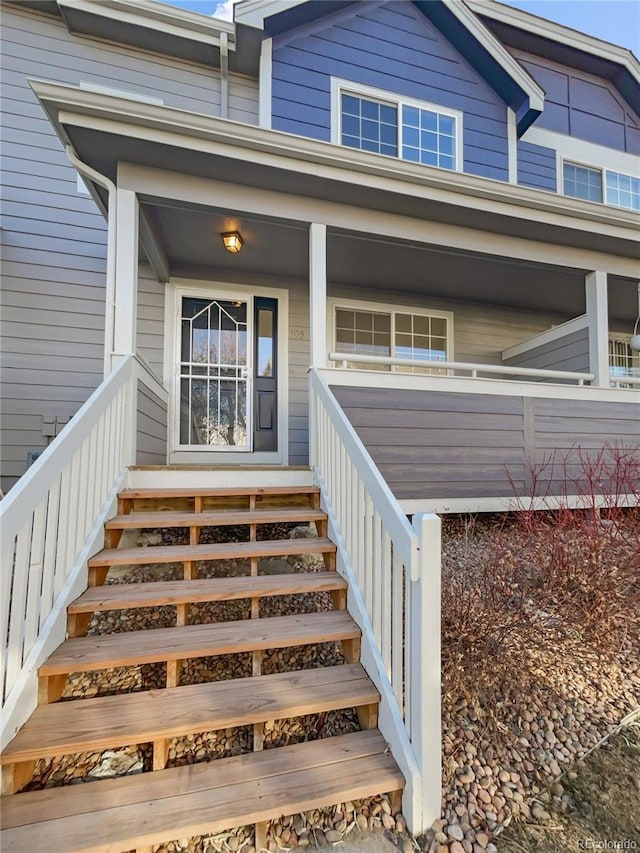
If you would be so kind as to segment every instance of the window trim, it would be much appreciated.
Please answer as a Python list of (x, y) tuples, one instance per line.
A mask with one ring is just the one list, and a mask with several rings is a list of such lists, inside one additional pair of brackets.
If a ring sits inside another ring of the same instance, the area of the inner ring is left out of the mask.
[[(454, 172), (463, 172), (463, 112), (430, 102), (420, 100), (336, 77), (331, 77), (331, 143), (341, 146), (342, 126), (341, 95), (346, 94), (375, 100), (398, 109), (398, 153), (395, 159), (424, 168), (430, 168)], [(402, 157), (402, 123), (401, 112), (403, 105), (434, 112), (453, 119), (455, 124), (455, 168), (450, 170), (443, 167), (417, 163)], [(363, 151), (353, 147), (352, 151)], [(391, 155), (376, 155), (388, 157), (392, 159)]]
[[(408, 314), (446, 320), (446, 361), (452, 361), (455, 352), (454, 345), (454, 312), (437, 309), (433, 309), (423, 306), (399, 305), (395, 303), (386, 303), (374, 301), (366, 301), (337, 297), (328, 297), (327, 302), (327, 313), (328, 347), (327, 358), (330, 352), (338, 351), (336, 341), (336, 311), (340, 309), (360, 311), (367, 311), (373, 313), (388, 313), (391, 318), (391, 333), (392, 349), (395, 349), (395, 314)], [(420, 366), (420, 362), (416, 359), (416, 366)]]

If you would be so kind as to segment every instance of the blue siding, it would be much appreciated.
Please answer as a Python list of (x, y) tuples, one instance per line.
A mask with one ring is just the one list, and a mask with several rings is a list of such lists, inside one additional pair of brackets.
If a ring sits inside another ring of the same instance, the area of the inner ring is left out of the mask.
[(529, 143), (519, 141), (517, 151), (518, 170), (517, 179), (519, 185), (556, 192), (557, 186), (556, 163), (555, 151), (549, 148)]
[(330, 78), (335, 77), (463, 112), (464, 172), (508, 181), (507, 109), (505, 104), (489, 85), (426, 17), (410, 1), (374, 2), (363, 1), (351, 8), (326, 17), (319, 22), (276, 37), (273, 44), (272, 128), (330, 142)]
[(548, 62), (542, 58), (523, 58), (519, 61), (546, 92), (545, 109), (534, 126), (581, 138), (586, 141), (635, 154), (640, 154), (640, 121), (612, 84), (604, 78), (600, 81), (582, 74), (578, 70)]

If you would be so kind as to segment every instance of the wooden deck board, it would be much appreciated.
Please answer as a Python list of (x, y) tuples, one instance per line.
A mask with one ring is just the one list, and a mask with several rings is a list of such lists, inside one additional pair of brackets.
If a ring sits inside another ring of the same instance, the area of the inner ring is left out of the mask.
[(140, 548), (104, 549), (88, 560), (89, 567), (99, 567), (119, 565), (140, 565), (158, 563), (176, 563), (190, 561), (237, 559), (247, 559), (253, 556), (261, 557), (290, 556), (301, 554), (330, 553), (335, 552), (336, 547), (329, 539), (315, 537), (306, 539), (216, 543), (203, 545), (175, 546), (155, 546)]
[(78, 638), (65, 641), (40, 668), (39, 675), (45, 676), (147, 663), (180, 660), (191, 658), (358, 638), (361, 632), (345, 611), (325, 612), (149, 630)]
[(206, 510), (202, 512), (176, 511), (164, 510), (153, 512), (135, 512), (125, 515), (119, 515), (106, 522), (106, 529), (131, 529), (179, 527), (232, 526), (256, 524), (299, 523), (326, 519), (326, 514), (318, 510), (303, 507), (297, 508), (284, 507), (256, 510)]
[(320, 572), (316, 573), (302, 573), (199, 579), (183, 581), (165, 581), (124, 584), (111, 584), (89, 588), (68, 607), (68, 614), (87, 613), (98, 611), (181, 604), (242, 599), (346, 589), (348, 583), (336, 572)]
[(380, 697), (359, 663), (338, 666), (212, 683), (200, 684), (121, 695), (91, 698), (40, 706), (4, 751), (1, 759), (4, 764), (85, 751), (95, 751), (195, 733), (344, 708), (361, 706), (377, 702)]
[(119, 851), (193, 835), (204, 834), (325, 805), (401, 788), (405, 782), (378, 731), (362, 732), (205, 763), (117, 779), (101, 781), (99, 799), (94, 785), (76, 786), (20, 794), (3, 800), (4, 830), (1, 837), (3, 851), (41, 850), (50, 847), (52, 839), (56, 838), (56, 853)]
[(118, 497), (126, 499), (165, 498), (196, 497), (213, 497), (261, 495), (307, 495), (318, 494), (320, 490), (315, 486), (265, 486), (261, 487), (235, 487), (201, 488), (167, 488), (127, 489), (122, 491)]

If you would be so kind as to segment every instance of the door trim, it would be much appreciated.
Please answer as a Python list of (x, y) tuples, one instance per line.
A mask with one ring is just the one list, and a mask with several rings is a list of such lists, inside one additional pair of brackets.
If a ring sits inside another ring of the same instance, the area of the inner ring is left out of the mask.
[[(239, 465), (251, 465), (262, 464), (287, 465), (289, 456), (288, 437), (288, 302), (289, 290), (237, 284), (227, 282), (181, 279), (172, 279), (165, 287), (164, 334), (164, 357), (163, 376), (165, 387), (170, 388), (168, 435), (168, 464)], [(279, 368), (277, 376), (278, 416), (278, 450), (274, 452), (234, 451), (226, 450), (220, 453), (213, 449), (177, 450), (175, 444), (177, 433), (175, 394), (175, 372), (178, 366), (176, 362), (178, 301), (182, 294), (187, 292), (209, 298), (217, 296), (223, 298), (241, 297), (249, 303), (248, 309), (253, 312), (253, 296), (264, 296), (278, 300), (277, 330), (278, 334), (277, 355)]]

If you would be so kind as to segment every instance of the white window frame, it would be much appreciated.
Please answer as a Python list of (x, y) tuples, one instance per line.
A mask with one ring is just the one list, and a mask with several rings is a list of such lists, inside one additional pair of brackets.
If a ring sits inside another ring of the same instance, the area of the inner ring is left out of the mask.
[[(620, 165), (615, 168), (591, 163), (580, 162), (570, 158), (561, 158), (561, 169), (559, 177), (562, 195), (568, 198), (576, 198), (580, 201), (587, 201), (594, 204), (601, 204), (613, 208), (634, 213), (639, 213), (634, 208), (616, 204), (607, 201), (607, 194), (606, 173), (610, 172), (619, 176), (630, 177), (637, 180), (640, 179), (640, 174), (636, 175), (621, 170)], [(599, 173), (602, 200), (598, 202), (588, 199), (581, 199), (575, 196), (567, 194), (565, 190), (564, 171), (565, 165), (571, 165)]]
[[(414, 306), (358, 300), (330, 296), (327, 300), (327, 323), (329, 347), (329, 352), (339, 351), (336, 340), (336, 311), (340, 309), (360, 311), (372, 313), (389, 314), (391, 322), (390, 329), (391, 350), (395, 349), (395, 314), (408, 314), (446, 320), (446, 361), (452, 361), (454, 354), (454, 313), (450, 311), (434, 310), (424, 306)], [(416, 367), (420, 367), (420, 361), (416, 359)], [(354, 361), (358, 355), (354, 353)]]
[[(368, 86), (355, 83), (344, 79), (331, 77), (331, 142), (341, 146), (342, 125), (341, 94), (348, 94), (358, 97), (373, 99), (390, 106), (395, 106), (398, 110), (398, 150), (397, 159), (423, 168), (442, 169), (446, 171), (463, 172), (463, 112), (430, 102), (414, 99), (395, 93)], [(455, 124), (455, 168), (451, 170), (438, 166), (431, 166), (404, 159), (402, 155), (402, 106), (407, 106), (430, 111), (453, 119)], [(391, 155), (378, 155), (388, 157)]]
[[(591, 203), (605, 204), (605, 192), (604, 169), (599, 166), (574, 160), (570, 158), (563, 158), (561, 162), (561, 171), (559, 177), (562, 195), (568, 198), (575, 198), (579, 201), (588, 201)], [(598, 172), (600, 176), (601, 201), (597, 202), (590, 199), (582, 199), (576, 196), (568, 195), (565, 190), (565, 184), (564, 169), (566, 165), (574, 166), (578, 168), (586, 169), (592, 172)]]
[[(613, 373), (613, 369), (617, 366), (611, 363), (611, 358), (612, 354), (609, 346), (608, 351), (609, 371), (612, 378), (620, 379), (627, 375), (633, 376), (638, 375), (635, 371), (640, 371), (640, 355), (631, 351), (630, 360), (638, 359), (638, 366), (631, 364), (626, 370), (625, 374)], [(610, 332), (608, 336), (609, 344), (614, 343), (622, 344), (630, 350), (629, 345), (629, 334), (622, 333)]]

